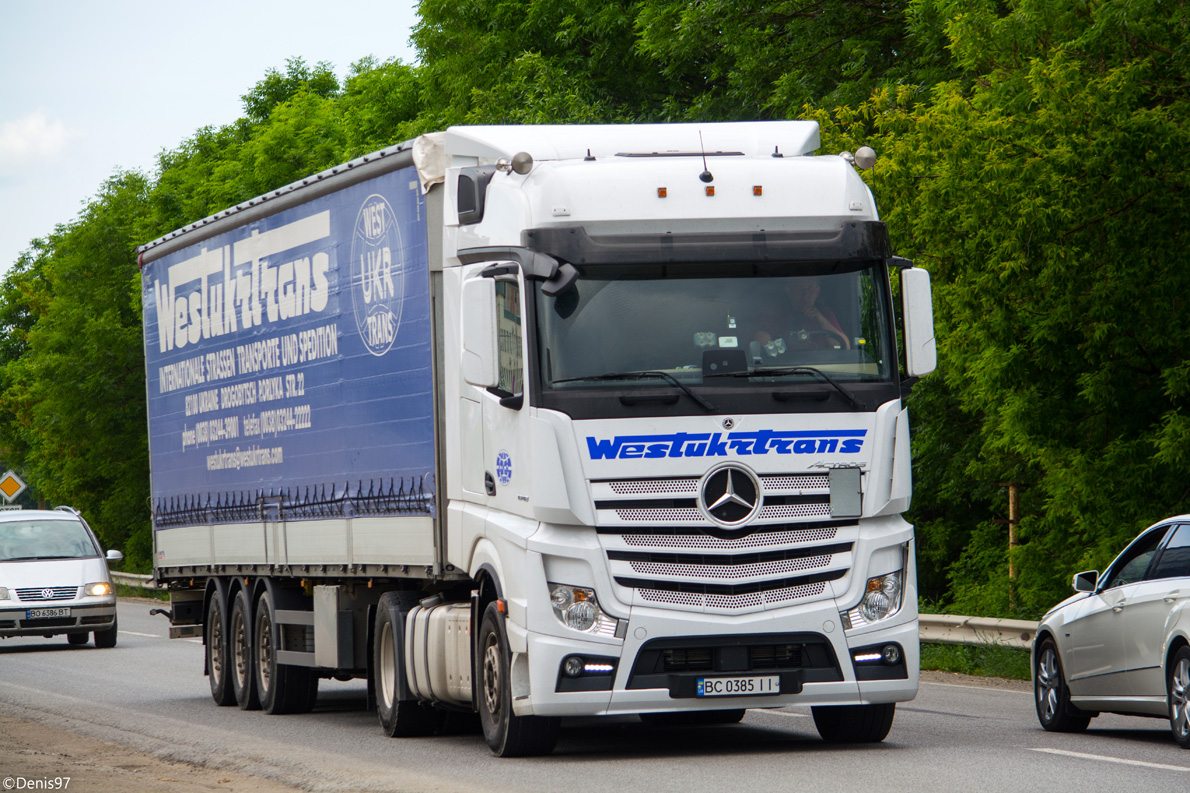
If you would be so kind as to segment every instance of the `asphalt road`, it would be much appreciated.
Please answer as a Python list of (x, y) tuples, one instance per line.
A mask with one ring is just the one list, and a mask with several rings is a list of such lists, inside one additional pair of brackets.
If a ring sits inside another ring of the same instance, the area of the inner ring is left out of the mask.
[(621, 791), (816, 791), (989, 791), (1190, 790), (1190, 752), (1175, 747), (1165, 720), (1100, 716), (1085, 735), (1053, 735), (1038, 727), (1029, 692), (924, 681), (916, 701), (899, 705), (890, 737), (881, 745), (826, 748), (819, 739), (807, 707), (750, 712), (740, 725), (683, 729), (648, 728), (632, 717), (565, 722), (555, 754), (542, 758), (503, 760), (492, 757), (478, 734), (390, 740), (381, 733), (374, 714), (364, 710), (365, 688), (362, 682), (324, 682), (314, 714), (279, 717), (214, 706), (202, 671), (202, 647), (198, 640), (168, 640), (166, 619), (148, 616), (148, 602), (121, 602), (119, 646), (111, 650), (68, 646), (64, 638), (0, 640), (0, 711), (175, 760), (247, 773), (315, 791), (566, 791), (570, 793)]

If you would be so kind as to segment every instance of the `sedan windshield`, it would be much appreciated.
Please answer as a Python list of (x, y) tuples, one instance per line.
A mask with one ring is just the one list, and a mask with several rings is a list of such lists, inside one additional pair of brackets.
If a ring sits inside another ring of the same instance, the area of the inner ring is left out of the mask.
[(83, 558), (98, 556), (99, 552), (86, 529), (80, 522), (73, 520), (30, 520), (0, 523), (0, 561)]
[(887, 296), (882, 266), (871, 262), (799, 264), (691, 264), (588, 267), (572, 289), (554, 298), (537, 293), (542, 381), (547, 389), (656, 388), (661, 376), (686, 384), (747, 387), (759, 383), (813, 381), (841, 384), (890, 380), (896, 364), (889, 336)]

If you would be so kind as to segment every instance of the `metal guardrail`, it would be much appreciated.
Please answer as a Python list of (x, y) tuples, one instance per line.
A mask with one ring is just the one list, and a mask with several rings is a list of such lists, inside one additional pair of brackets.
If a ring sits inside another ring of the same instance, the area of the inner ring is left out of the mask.
[(114, 583), (134, 587), (149, 588), (153, 579), (153, 575), (128, 573), (114, 571), (110, 571), (110, 575)]
[(919, 633), (921, 641), (931, 643), (974, 645), (997, 644), (1026, 649), (1031, 647), (1038, 628), (1038, 623), (1032, 621), (948, 615), (920, 614), (919, 619)]
[[(1029, 621), (949, 615), (921, 614), (919, 618), (919, 633), (921, 641), (931, 643), (971, 645), (999, 644), (1026, 649), (1031, 648), (1039, 623)], [(116, 583), (134, 587), (152, 588), (153, 575), (127, 573), (111, 571), (111, 578)]]

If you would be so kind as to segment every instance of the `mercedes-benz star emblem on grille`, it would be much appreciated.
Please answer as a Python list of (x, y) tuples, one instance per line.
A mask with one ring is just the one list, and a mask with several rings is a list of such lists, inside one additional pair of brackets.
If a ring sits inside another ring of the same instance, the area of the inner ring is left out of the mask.
[(753, 518), (761, 506), (761, 488), (758, 478), (749, 470), (734, 464), (724, 464), (713, 469), (704, 476), (700, 487), (698, 505), (703, 514), (713, 522), (726, 527), (741, 526)]

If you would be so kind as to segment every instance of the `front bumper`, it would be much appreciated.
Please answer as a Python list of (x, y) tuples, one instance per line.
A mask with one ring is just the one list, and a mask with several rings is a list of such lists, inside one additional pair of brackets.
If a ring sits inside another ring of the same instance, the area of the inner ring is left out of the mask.
[[(895, 616), (888, 626), (870, 626), (845, 636), (832, 600), (759, 616), (744, 627), (735, 619), (634, 608), (623, 644), (564, 638), (530, 632), (524, 636), (527, 652), (518, 660), (527, 666), (532, 694), (514, 698), (514, 711), (520, 715), (580, 716), (736, 708), (759, 708), (795, 705), (846, 705), (908, 701), (917, 694), (919, 671), (918, 625), (915, 611)], [(702, 697), (694, 695), (698, 678), (776, 676), (780, 678), (779, 694)], [(902, 652), (899, 664), (876, 670), (866, 666), (858, 672), (852, 655), (855, 649), (896, 644)], [(610, 675), (565, 680), (560, 670), (566, 658), (575, 655), (615, 666)], [(657, 653), (684, 647), (702, 650), (693, 667), (667, 672)], [(802, 647), (795, 666), (789, 651), (773, 653), (773, 648)], [(588, 686), (597, 690), (558, 690)]]
[[(0, 638), (27, 636), (48, 636), (110, 630), (116, 622), (116, 601), (114, 597), (79, 600), (48, 602), (22, 602), (17, 605), (6, 603), (0, 609)], [(56, 609), (69, 608), (70, 616), (28, 619), (28, 612), (45, 609)]]

